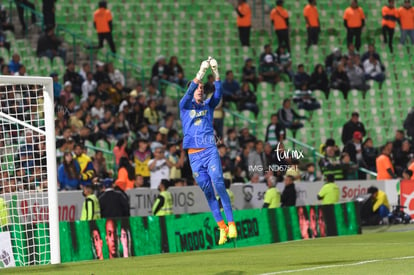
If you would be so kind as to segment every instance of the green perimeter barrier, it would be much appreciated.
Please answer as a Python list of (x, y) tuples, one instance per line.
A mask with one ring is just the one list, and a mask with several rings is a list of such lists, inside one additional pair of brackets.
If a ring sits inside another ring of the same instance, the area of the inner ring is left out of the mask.
[[(358, 204), (354, 201), (342, 204), (292, 207), (271, 209), (251, 209), (234, 211), (234, 219), (239, 233), (236, 242), (230, 241), (218, 247), (219, 232), (211, 212), (205, 213), (177, 215), (161, 217), (134, 217), (119, 219), (103, 219), (91, 221), (60, 222), (60, 233), (61, 263), (86, 260), (136, 256), (223, 248), (244, 247), (296, 240), (317, 238), (322, 237), (360, 234), (361, 230)], [(50, 262), (50, 248), (40, 245), (49, 239), (45, 234), (48, 230), (46, 223), (29, 223), (31, 224), (9, 226), (7, 230), (11, 232), (13, 249), (17, 267), (34, 259), (44, 263)]]

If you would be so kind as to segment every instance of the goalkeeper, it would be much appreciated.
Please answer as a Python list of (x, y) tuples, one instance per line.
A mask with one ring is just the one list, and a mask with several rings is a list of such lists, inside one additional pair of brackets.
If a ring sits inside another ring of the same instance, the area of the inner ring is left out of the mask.
[[(183, 143), (183, 148), (188, 150), (190, 164), (192, 169), (194, 178), (204, 193), (211, 210), (220, 230), (220, 238), (218, 244), (221, 245), (227, 241), (227, 237), (232, 238), (237, 238), (237, 232), (233, 217), (231, 203), (225, 187), (221, 163), (216, 145), (216, 141), (213, 128), (213, 116), (214, 110), (222, 98), (222, 89), (218, 71), (217, 61), (209, 56), (208, 60), (202, 62), (199, 71), (194, 80), (190, 83), (186, 93), (180, 101), (180, 115), (182, 122), (184, 136)], [(209, 99), (204, 100), (204, 89), (202, 80), (206, 72), (210, 66), (215, 76), (215, 91)], [(228, 228), (225, 223), (221, 214), (219, 204), (214, 193), (213, 184), (221, 200), (228, 224)]]

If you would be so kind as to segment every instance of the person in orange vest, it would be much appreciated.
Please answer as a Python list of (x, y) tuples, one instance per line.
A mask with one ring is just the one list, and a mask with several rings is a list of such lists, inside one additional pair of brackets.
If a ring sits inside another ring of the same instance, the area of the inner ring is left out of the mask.
[(397, 9), (395, 7), (395, 0), (388, 0), (388, 5), (385, 5), (382, 9), (382, 29), (383, 39), (384, 43), (388, 43), (389, 48), (391, 53), (393, 53), (393, 40), (394, 32), (396, 24), (399, 20), (398, 16), (399, 17)]
[(397, 178), (391, 159), (391, 154), (393, 145), (392, 142), (387, 142), (382, 148), (381, 153), (376, 159), (377, 180), (382, 180), (393, 179)]
[(277, 0), (276, 3), (276, 7), (271, 10), (270, 17), (272, 24), (273, 22), (274, 29), (278, 39), (278, 46), (284, 45), (289, 53), (291, 52), (290, 48), (289, 35), (289, 15), (287, 10), (283, 8), (283, 0)]
[(310, 2), (305, 7), (303, 11), (304, 18), (305, 18), (308, 37), (307, 40), (306, 52), (308, 52), (309, 47), (312, 45), (317, 45), (320, 31), (320, 24), (318, 10), (316, 6), (316, 0), (307, 0)]
[(414, 46), (414, 9), (411, 5), (410, 0), (404, 0), (404, 4), (398, 9), (398, 13), (401, 32), (400, 41), (400, 42), (403, 46), (407, 37), (407, 34), (410, 38), (412, 46), (413, 44)]
[(251, 19), (251, 10), (249, 4), (245, 1), (247, 0), (238, 0), (238, 6), (234, 9), (237, 13), (237, 24), (239, 32), (239, 38), (242, 46), (250, 46), (250, 41)]
[(112, 35), (112, 31), (113, 27), (112, 22), (112, 16), (111, 12), (107, 7), (107, 2), (105, 1), (100, 1), (99, 3), (99, 7), (94, 13), (94, 26), (98, 35), (99, 42), (99, 46), (96, 48), (102, 48), (104, 40), (108, 40), (107, 41), (111, 49), (112, 53), (116, 53), (116, 50)]
[[(362, 29), (365, 24), (365, 15), (362, 8), (358, 6), (358, 0), (352, 0), (350, 6), (345, 10), (343, 18), (344, 20), (344, 25), (347, 30), (347, 45), (354, 44), (358, 52), (360, 50), (361, 42), (361, 35)], [(355, 37), (355, 44), (353, 41)]]

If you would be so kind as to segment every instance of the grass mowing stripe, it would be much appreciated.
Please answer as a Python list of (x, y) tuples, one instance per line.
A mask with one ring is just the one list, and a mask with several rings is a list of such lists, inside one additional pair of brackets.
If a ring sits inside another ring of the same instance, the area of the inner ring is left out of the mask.
[(314, 267), (298, 269), (294, 270), (287, 270), (275, 272), (259, 274), (262, 275), (271, 275), (284, 274), (300, 272), (309, 271), (315, 271), (315, 270), (332, 268), (341, 267), (345, 267), (361, 265), (379, 262), (401, 260), (414, 259), (414, 256), (406, 256), (404, 257), (399, 257), (391, 258), (379, 259), (369, 260), (352, 263), (347, 264), (343, 264), (327, 265)]

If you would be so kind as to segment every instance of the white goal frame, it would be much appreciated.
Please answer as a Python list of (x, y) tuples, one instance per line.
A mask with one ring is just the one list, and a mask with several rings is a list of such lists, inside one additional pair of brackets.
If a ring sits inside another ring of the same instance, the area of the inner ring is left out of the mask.
[(0, 76), (0, 84), (3, 85), (7, 84), (16, 85), (22, 84), (27, 85), (42, 85), (44, 88), (43, 92), (44, 102), (43, 111), (44, 109), (45, 130), (37, 128), (23, 121), (21, 121), (0, 111), (0, 116), (19, 124), (45, 136), (46, 140), (47, 177), (48, 185), (48, 200), (49, 218), (50, 260), (51, 264), (58, 264), (61, 262), (60, 251), (59, 224), (58, 202), (57, 173), (55, 137), (55, 124), (54, 103), (53, 82), (52, 78), (48, 77)]

